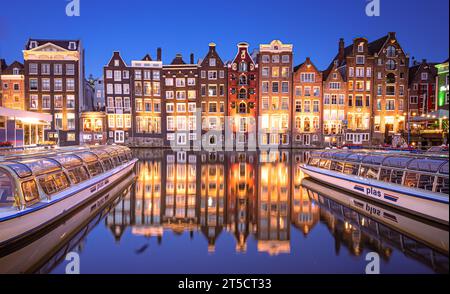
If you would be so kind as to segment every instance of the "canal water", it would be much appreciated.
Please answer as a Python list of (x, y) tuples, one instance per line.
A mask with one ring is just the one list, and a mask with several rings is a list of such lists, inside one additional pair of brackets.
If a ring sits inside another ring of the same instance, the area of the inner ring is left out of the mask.
[(449, 239), (448, 227), (443, 227), (355, 197), (330, 186), (304, 179), (299, 167), (308, 157), (308, 152), (240, 153), (203, 153), (154, 150), (136, 150), (135, 155), (140, 159), (134, 173), (99, 198), (97, 202), (79, 210), (68, 219), (26, 242), (0, 251), (0, 272), (52, 273), (64, 274), (68, 263), (65, 258), (70, 251), (79, 254), (81, 273), (176, 273), (181, 274), (212, 273), (245, 274), (292, 273), (365, 273), (368, 253), (376, 253), (380, 258), (380, 270), (382, 274), (403, 273), (449, 273), (448, 249)]

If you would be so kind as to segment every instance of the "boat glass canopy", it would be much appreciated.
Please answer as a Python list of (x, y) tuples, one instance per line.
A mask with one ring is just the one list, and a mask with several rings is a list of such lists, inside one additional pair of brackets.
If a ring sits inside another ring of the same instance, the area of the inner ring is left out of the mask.
[(56, 160), (50, 159), (44, 158), (46, 159), (35, 159), (23, 161), (21, 163), (25, 164), (28, 168), (30, 168), (34, 175), (37, 176), (54, 172), (59, 171), (61, 170), (61, 166)]

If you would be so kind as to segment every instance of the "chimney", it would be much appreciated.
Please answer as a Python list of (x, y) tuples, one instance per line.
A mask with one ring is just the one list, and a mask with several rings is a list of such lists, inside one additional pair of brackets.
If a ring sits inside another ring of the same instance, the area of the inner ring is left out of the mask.
[(396, 32), (389, 32), (388, 35), (390, 38), (396, 38)]
[(310, 57), (307, 57), (306, 59), (306, 63), (309, 64), (311, 63)]
[(194, 64), (195, 63), (194, 60), (194, 55), (192, 52), (190, 55), (190, 64)]
[(157, 61), (162, 61), (162, 48), (157, 48)]
[(422, 59), (422, 63), (425, 64), (427, 63), (427, 59)]
[(339, 50), (338, 57), (339, 61), (342, 61), (344, 59), (345, 55), (345, 43), (343, 38), (340, 38), (339, 43)]

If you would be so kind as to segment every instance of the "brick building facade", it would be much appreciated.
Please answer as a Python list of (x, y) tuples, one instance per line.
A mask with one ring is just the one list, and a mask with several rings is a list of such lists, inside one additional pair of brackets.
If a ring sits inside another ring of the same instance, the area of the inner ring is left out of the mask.
[(322, 145), (323, 136), (322, 135), (322, 121), (323, 111), (322, 113), (323, 104), (322, 100), (323, 96), (323, 83), (322, 85), (323, 76), (322, 72), (318, 70), (309, 57), (308, 57), (305, 62), (294, 68), (293, 87), (294, 96), (293, 103), (292, 121), (293, 147), (318, 147)]
[(23, 52), (24, 61), (25, 83), (25, 105), (29, 111), (52, 114), (53, 120), (50, 127), (46, 128), (44, 131), (45, 140), (57, 142), (60, 146), (77, 145), (81, 142), (79, 137), (80, 129), (80, 123), (79, 116), (80, 104), (83, 100), (84, 90), (84, 51), (80, 40), (47, 40), (29, 39)]
[(259, 73), (259, 120), (259, 144), (260, 148), (281, 147), (287, 148), (291, 146), (292, 141), (291, 134), (291, 123), (290, 119), (291, 115), (292, 99), (292, 77), (293, 45), (285, 44), (278, 40), (274, 40), (269, 44), (262, 44), (258, 55)]

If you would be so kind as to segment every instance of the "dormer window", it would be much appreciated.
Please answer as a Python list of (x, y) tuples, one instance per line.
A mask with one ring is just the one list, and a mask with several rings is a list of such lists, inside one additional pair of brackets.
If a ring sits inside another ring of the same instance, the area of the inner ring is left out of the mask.
[(30, 41), (29, 49), (33, 49), (37, 47), (38, 47), (37, 44), (37, 42), (35, 41)]
[(120, 64), (119, 60), (114, 60), (114, 66), (118, 67)]
[(428, 80), (428, 73), (425, 72), (421, 74), (421, 79), (424, 81)]
[(13, 71), (13, 75), (19, 75), (20, 73), (19, 69), (18, 68), (14, 68)]
[(364, 43), (360, 43), (358, 46), (358, 52), (360, 53), (364, 52)]
[(76, 43), (74, 42), (69, 42), (69, 50), (76, 50), (77, 48), (76, 47)]

